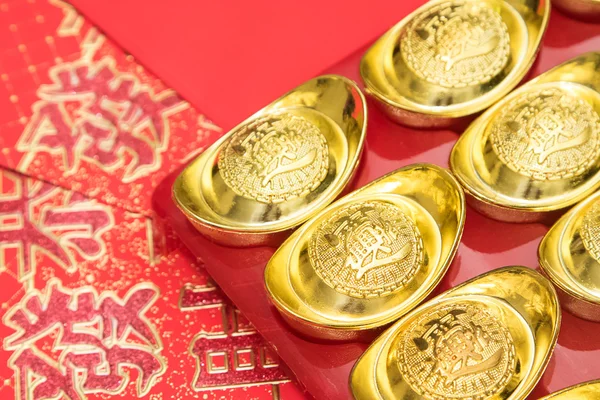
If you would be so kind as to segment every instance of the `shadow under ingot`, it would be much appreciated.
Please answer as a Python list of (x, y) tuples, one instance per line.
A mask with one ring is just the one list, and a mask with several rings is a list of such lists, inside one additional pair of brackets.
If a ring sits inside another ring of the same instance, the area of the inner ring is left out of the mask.
[(561, 316), (557, 296), (550, 282), (540, 274), (526, 267), (514, 266), (501, 268), (479, 276), (448, 291), (417, 308), (402, 318), (377, 339), (358, 360), (351, 373), (350, 384), (355, 399), (457, 399), (468, 398), (473, 400), (494, 399), (524, 400), (537, 383), (545, 369), (557, 340)]
[(545, 73), (519, 88), (489, 109), (469, 126), (454, 146), (450, 158), (451, 169), (466, 191), (468, 202), (481, 213), (495, 219), (511, 222), (526, 222), (539, 221), (551, 213), (560, 211), (578, 202), (600, 187), (600, 53), (587, 53), (564, 63)]
[(446, 127), (463, 122), (473, 115), (487, 108), (511, 91), (525, 76), (533, 64), (549, 19), (551, 3), (547, 0), (434, 0), (427, 3), (405, 18), (378, 39), (366, 53), (361, 61), (360, 70), (367, 92), (374, 97), (382, 108), (392, 120), (412, 127), (435, 128)]
[(265, 270), (265, 285), (272, 302), (291, 326), (301, 333), (311, 337), (331, 340), (372, 339), (377, 329), (389, 324), (424, 300), (441, 280), (454, 256), (461, 238), (465, 219), (465, 204), (463, 191), (448, 170), (430, 164), (415, 164), (394, 171), (339, 200), (315, 216), (290, 236), (270, 259)]
[(600, 380), (593, 380), (572, 386), (551, 394), (538, 400), (595, 400), (600, 399)]
[(556, 287), (563, 307), (573, 314), (582, 318), (593, 321), (600, 322), (600, 192), (597, 192), (576, 206), (559, 219), (542, 240), (539, 247), (538, 255), (541, 268), (550, 279)]
[(221, 244), (235, 246), (277, 245), (281, 243), (291, 230), (304, 222), (339, 196), (352, 177), (358, 165), (366, 133), (367, 111), (364, 96), (353, 81), (339, 75), (328, 75), (315, 78), (301, 85), (267, 106), (233, 129), (195, 159), (178, 177), (173, 188), (174, 199), (179, 208), (200, 232)]
[(557, 6), (560, 10), (576, 18), (592, 22), (600, 22), (600, 0), (552, 0), (552, 3)]

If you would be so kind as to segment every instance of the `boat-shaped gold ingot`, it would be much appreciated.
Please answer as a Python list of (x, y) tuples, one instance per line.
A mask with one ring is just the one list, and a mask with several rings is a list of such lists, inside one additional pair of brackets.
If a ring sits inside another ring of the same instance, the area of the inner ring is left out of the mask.
[(380, 328), (390, 323), (413, 308), (426, 298), (441, 280), (454, 256), (461, 237), (465, 218), (465, 203), (463, 191), (449, 171), (431, 164), (415, 164), (394, 171), (337, 201), (306, 223), (290, 236), (270, 259), (265, 270), (265, 280), (267, 291), (273, 303), (291, 326), (304, 335), (322, 339), (339, 340), (373, 338)]
[(466, 120), (471, 116), (487, 108), (509, 93), (525, 76), (535, 60), (550, 14), (550, 1), (544, 0), (433, 0), (420, 7), (379, 38), (367, 52), (361, 61), (360, 70), (367, 92), (373, 96), (390, 118), (397, 122), (414, 127), (447, 127)]
[(202, 233), (221, 244), (235, 246), (273, 245), (281, 243), (290, 231), (325, 207), (341, 194), (357, 168), (366, 133), (367, 111), (364, 96), (354, 82), (342, 76), (326, 75), (306, 82), (264, 108), (229, 132), (194, 160), (178, 177), (173, 188), (175, 202), (195, 227)]
[(560, 10), (576, 18), (592, 22), (600, 22), (600, 0), (552, 0), (552, 3), (557, 6)]
[(381, 335), (358, 360), (351, 373), (350, 385), (356, 400), (371, 399), (469, 399), (473, 400), (496, 399), (524, 400), (540, 378), (547, 365), (558, 336), (561, 315), (557, 296), (550, 282), (540, 274), (530, 268), (516, 266), (501, 268), (479, 276), (436, 297), (406, 315)]
[(600, 399), (600, 380), (594, 380), (569, 387), (544, 397), (538, 400), (596, 400)]
[(483, 214), (496, 219), (512, 222), (533, 222), (571, 206), (586, 197), (600, 187), (600, 85), (600, 53), (587, 53), (558, 66), (527, 83), (490, 108), (470, 125), (456, 143), (450, 156), (450, 167), (467, 192), (467, 201)]
[(573, 314), (585, 319), (600, 322), (600, 192), (597, 192), (573, 208), (559, 219), (546, 235), (540, 244), (538, 253), (540, 265), (545, 273), (555, 285), (563, 307)]

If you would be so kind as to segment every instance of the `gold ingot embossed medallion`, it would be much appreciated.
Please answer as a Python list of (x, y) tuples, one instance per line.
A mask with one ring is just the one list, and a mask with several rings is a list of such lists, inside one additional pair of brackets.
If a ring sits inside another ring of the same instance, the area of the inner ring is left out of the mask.
[(600, 192), (597, 192), (567, 212), (549, 231), (540, 244), (538, 254), (541, 268), (555, 285), (564, 308), (579, 317), (590, 320), (600, 322)]
[(430, 164), (416, 164), (399, 169), (342, 198), (315, 216), (290, 236), (270, 259), (265, 271), (265, 284), (272, 301), (290, 325), (308, 336), (329, 339), (359, 339), (373, 336), (373, 331), (393, 321), (417, 305), (434, 289), (445, 273), (454, 255), (461, 237), (465, 218), (464, 195), (459, 185), (448, 171)]
[(540, 399), (541, 400), (596, 400), (600, 399), (600, 380), (596, 380), (587, 382), (572, 386), (551, 394)]
[(552, 2), (558, 8), (568, 14), (576, 18), (592, 22), (600, 22), (600, 0), (552, 0)]
[(354, 82), (342, 76), (329, 75), (315, 78), (296, 88), (260, 111), (230, 131), (193, 161), (178, 177), (173, 188), (174, 199), (179, 207), (198, 230), (221, 244), (236, 246), (248, 246), (281, 243), (291, 228), (295, 228), (338, 197), (356, 170), (364, 142), (367, 113), (364, 97)]
[(405, 18), (386, 33), (370, 48), (362, 59), (360, 70), (368, 93), (374, 96), (387, 114), (397, 122), (416, 127), (446, 127), (461, 121), (487, 108), (511, 91), (526, 75), (534, 61), (549, 18), (551, 3), (547, 0), (532, 1), (518, 0), (434, 0), (427, 3)]
[(356, 362), (350, 377), (350, 385), (355, 399), (420, 399), (435, 400), (458, 399), (482, 400), (487, 399), (525, 399), (545, 370), (557, 339), (561, 315), (556, 293), (548, 280), (535, 271), (525, 267), (514, 266), (501, 268), (479, 276), (438, 296), (407, 314), (381, 335)]
[(587, 53), (567, 62), (539, 76), (512, 93), (493, 106), (471, 124), (455, 144), (450, 157), (451, 169), (467, 192), (467, 200), (482, 213), (496, 219), (513, 222), (529, 222), (542, 219), (551, 212), (557, 212), (574, 204), (595, 191), (600, 185), (600, 73), (597, 66), (600, 62), (600, 53)]

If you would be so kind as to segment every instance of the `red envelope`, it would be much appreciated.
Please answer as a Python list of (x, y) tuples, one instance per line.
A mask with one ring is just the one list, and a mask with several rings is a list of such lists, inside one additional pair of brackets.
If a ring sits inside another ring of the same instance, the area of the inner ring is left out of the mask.
[(284, 399), (303, 398), (288, 378), (274, 353), (252, 326), (212, 283), (199, 260), (192, 256), (168, 227), (155, 224), (147, 217), (108, 206), (55, 186), (5, 170), (0, 170), (0, 302), (0, 335), (4, 340), (0, 355), (0, 398), (28, 400), (55, 398), (61, 393), (71, 400), (161, 395), (176, 398), (201, 397), (206, 399), (255, 397), (269, 399), (279, 396)]
[(60, 1), (17, 2), (1, 4), (0, 17), (0, 138), (0, 165), (102, 200), (106, 203), (149, 215), (151, 211), (150, 199), (154, 189), (163, 178), (199, 152), (220, 134), (220, 129), (136, 62), (119, 47), (102, 35), (70, 6)]
[(285, 1), (271, 0), (201, 1), (173, 0), (164, 3), (133, 0), (122, 2), (100, 2), (80, 0), (70, 2), (171, 86), (225, 129), (229, 129), (283, 93), (321, 72), (371, 41), (426, 0), (382, 0), (371, 2), (352, 2), (341, 0), (324, 0)]

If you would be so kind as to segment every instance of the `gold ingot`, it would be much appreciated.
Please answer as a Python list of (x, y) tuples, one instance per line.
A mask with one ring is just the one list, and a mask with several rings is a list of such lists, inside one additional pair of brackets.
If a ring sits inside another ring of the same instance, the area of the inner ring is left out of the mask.
[(366, 132), (367, 111), (364, 96), (354, 82), (342, 76), (326, 75), (308, 81), (267, 106), (233, 129), (196, 158), (178, 177), (173, 188), (174, 199), (181, 210), (198, 230), (218, 243), (239, 247), (281, 243), (290, 230), (301, 224), (338, 197), (350, 180), (357, 167), (362, 150)]
[(479, 276), (452, 289), (422, 305), (402, 318), (380, 336), (359, 359), (351, 372), (350, 385), (355, 399), (436, 399), (468, 399), (473, 400), (496, 399), (524, 400), (537, 383), (546, 367), (557, 340), (561, 316), (557, 296), (550, 282), (534, 270), (524, 267), (514, 266), (501, 268)]
[(550, 16), (550, 1), (544, 0), (433, 0), (419, 8), (381, 36), (367, 52), (361, 61), (360, 70), (367, 92), (373, 96), (392, 120), (412, 127), (446, 127), (461, 122), (490, 106), (507, 94), (522, 80), (533, 64)]
[(594, 380), (569, 387), (544, 397), (538, 400), (596, 400), (600, 399), (600, 380)]
[(540, 244), (538, 254), (541, 268), (555, 285), (563, 307), (575, 315), (588, 320), (600, 322), (600, 191), (593, 195), (570, 210), (558, 220), (545, 236)]
[(441, 280), (454, 256), (462, 234), (465, 217), (465, 202), (462, 190), (452, 175), (445, 169), (429, 164), (415, 164), (394, 171), (339, 200), (318, 214), (290, 236), (270, 259), (265, 270), (265, 280), (267, 291), (273, 303), (293, 328), (306, 335), (318, 338), (337, 340), (373, 338), (379, 328), (389, 324), (424, 300)]
[(600, 22), (600, 0), (552, 0), (552, 3), (556, 5), (559, 9), (572, 16), (579, 19), (596, 22)]
[(571, 206), (595, 191), (600, 185), (600, 74), (597, 69), (600, 64), (600, 53), (587, 53), (571, 60), (539, 76), (515, 91), (493, 106), (471, 124), (455, 144), (450, 157), (450, 167), (467, 192), (467, 201), (480, 212), (492, 218), (512, 222), (529, 222), (541, 220), (550, 213), (556, 212)]

